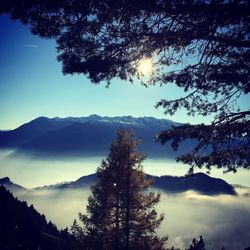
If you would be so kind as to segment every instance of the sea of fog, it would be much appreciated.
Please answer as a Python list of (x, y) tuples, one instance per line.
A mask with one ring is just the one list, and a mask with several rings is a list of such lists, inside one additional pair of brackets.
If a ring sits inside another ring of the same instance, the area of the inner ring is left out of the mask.
[[(25, 187), (30, 188), (47, 185), (68, 181), (72, 181), (77, 179), (84, 175), (86, 175), (94, 173), (102, 160), (107, 156), (86, 157), (78, 158), (44, 158), (27, 155), (18, 156), (13, 155), (13, 151), (7, 150), (0, 150), (0, 178), (8, 176), (14, 182)], [(163, 175), (183, 176), (187, 173), (188, 167), (180, 163), (177, 163), (172, 160), (160, 158), (149, 158), (144, 161), (144, 171), (149, 174), (158, 176)], [(248, 186), (250, 186), (250, 171), (239, 170), (236, 174), (232, 173), (223, 174), (223, 170), (213, 170), (211, 174), (212, 177), (222, 178), (231, 184), (238, 184)]]
[[(246, 187), (237, 187), (238, 196), (223, 195), (217, 196), (208, 196), (199, 194), (192, 191), (176, 194), (170, 194), (161, 191), (161, 200), (157, 207), (158, 213), (165, 213), (165, 218), (158, 232), (161, 235), (169, 234), (169, 247), (174, 246), (183, 249), (187, 248), (191, 242), (192, 238), (203, 235), (206, 245), (206, 249), (220, 249), (223, 247), (228, 250), (239, 250), (250, 246), (250, 188)], [(43, 159), (29, 156), (14, 157), (11, 151), (0, 151), (0, 178), (7, 176), (14, 182), (27, 188), (42, 186), (67, 181), (75, 180), (84, 175), (94, 173), (104, 156), (92, 157), (58, 159), (58, 158)], [(90, 193), (89, 189), (82, 190), (52, 190), (20, 191), (13, 194), (22, 200), (26, 200), (29, 204), (33, 204), (38, 211), (45, 214), (47, 219), (52, 221), (60, 228), (71, 227), (73, 219), (77, 218), (79, 212), (86, 213), (87, 199)], [(153, 175), (184, 175), (187, 171), (188, 167), (165, 159), (149, 159), (144, 162), (144, 171)], [(250, 176), (248, 171), (240, 171), (236, 174), (224, 174), (220, 171), (216, 170), (212, 172), (211, 176), (220, 177), (230, 183), (245, 185), (250, 186)]]
[[(158, 213), (164, 213), (165, 217), (160, 229), (156, 232), (160, 235), (169, 235), (168, 247), (174, 246), (185, 250), (189, 245), (193, 237), (198, 237), (202, 235), (206, 244), (206, 249), (222, 249), (223, 246), (228, 250), (242, 250), (250, 246), (250, 188), (241, 188), (236, 189), (238, 196), (223, 195), (215, 196), (208, 196), (199, 194), (192, 191), (176, 194), (169, 194), (156, 189), (155, 192), (161, 192), (161, 197), (160, 202), (157, 206)], [(90, 193), (89, 189), (82, 189), (80, 190), (40, 190), (24, 192), (22, 191), (14, 194), (20, 199), (28, 201), (28, 205), (33, 204), (38, 211), (45, 214), (47, 219), (52, 221), (60, 228), (71, 227), (73, 220), (78, 218), (78, 212), (85, 213), (86, 211), (87, 199)]]

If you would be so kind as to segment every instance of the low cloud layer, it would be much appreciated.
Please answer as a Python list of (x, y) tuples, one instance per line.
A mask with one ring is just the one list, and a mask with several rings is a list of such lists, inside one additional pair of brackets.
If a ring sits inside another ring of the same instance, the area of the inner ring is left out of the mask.
[[(221, 195), (219, 196), (204, 196), (191, 191), (175, 195), (162, 193), (160, 203), (157, 207), (159, 213), (163, 212), (165, 215), (165, 219), (158, 233), (161, 235), (165, 234), (169, 234), (169, 247), (172, 246), (184, 249), (191, 243), (192, 238), (202, 235), (205, 241), (207, 249), (220, 249), (223, 247), (230, 250), (239, 250), (250, 246), (250, 200), (249, 196), (250, 188), (237, 188), (238, 196)], [(29, 204), (33, 204), (38, 211), (45, 214), (48, 220), (52, 220), (59, 228), (70, 227), (74, 219), (78, 217), (78, 212), (86, 212), (87, 199), (91, 191), (87, 190), (65, 190), (61, 191), (55, 190), (40, 191), (20, 192), (15, 194), (21, 199), (27, 200)]]
[[(174, 246), (183, 249), (187, 248), (191, 242), (192, 238), (203, 235), (208, 250), (212, 249), (219, 250), (224, 246), (228, 250), (240, 250), (250, 246), (250, 188), (239, 187), (237, 188), (238, 196), (233, 196), (223, 195), (214, 197), (201, 195), (193, 192), (188, 192), (180, 194), (172, 195), (162, 192), (161, 201), (158, 207), (158, 211), (165, 213), (165, 219), (158, 234), (169, 234), (169, 247)], [(46, 184), (52, 184), (63, 181), (71, 181), (76, 179), (83, 175), (93, 173), (100, 162), (102, 157), (75, 159), (48, 160), (32, 159), (27, 157), (19, 158), (10, 158), (11, 151), (0, 151), (0, 178), (7, 176), (14, 182), (28, 188), (36, 186), (42, 186)], [(77, 218), (79, 212), (86, 212), (87, 199), (90, 193), (89, 190), (67, 190), (59, 191), (45, 190), (39, 191), (20, 192), (14, 194), (20, 199), (28, 201), (29, 204), (33, 204), (38, 211), (45, 214), (47, 219), (52, 221), (60, 228), (69, 227), (72, 225), (73, 219)], [(187, 171), (180, 166), (176, 166), (171, 162), (167, 162), (159, 159), (155, 160), (150, 159), (145, 162), (145, 171), (152, 174), (164, 174), (181, 175)], [(225, 175), (228, 179), (228, 183), (235, 183), (244, 185), (248, 185), (250, 172), (241, 171), (235, 175)]]
[(171, 245), (173, 245), (182, 249), (190, 244), (192, 237), (199, 237), (199, 235), (203, 235), (208, 250), (209, 249), (220, 249), (224, 247), (227, 249), (233, 249), (238, 250), (250, 246), (250, 199), (244, 196), (249, 190), (244, 191), (240, 190), (243, 193), (237, 197), (227, 195), (223, 195), (214, 197), (201, 195), (190, 191), (176, 196), (170, 195), (163, 193), (161, 198), (161, 202), (159, 206), (159, 211), (164, 211), (166, 215), (160, 233), (167, 232), (169, 236)]
[[(71, 158), (38, 158), (31, 155), (25, 155), (13, 156), (14, 152), (11, 150), (0, 150), (0, 179), (7, 176), (10, 177), (12, 181), (27, 188), (31, 188), (39, 186), (54, 184), (60, 182), (76, 180), (82, 176), (94, 173), (100, 164), (102, 159), (106, 158), (106, 156), (94, 156), (89, 157), (85, 156), (78, 158), (77, 157)], [(148, 158), (143, 163), (145, 172), (152, 175), (165, 175), (182, 176), (186, 174), (188, 169), (188, 166), (161, 158)], [(211, 177), (221, 178), (231, 184), (238, 184), (250, 186), (250, 171), (245, 170), (241, 170), (234, 174), (233, 173), (223, 174), (221, 170), (214, 169), (211, 174)], [(33, 178), (30, 178), (31, 174)]]

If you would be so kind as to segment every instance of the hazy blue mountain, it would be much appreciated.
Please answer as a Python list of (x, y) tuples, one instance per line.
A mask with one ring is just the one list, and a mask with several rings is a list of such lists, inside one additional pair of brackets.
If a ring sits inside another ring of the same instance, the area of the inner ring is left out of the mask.
[[(211, 177), (203, 173), (197, 173), (190, 176), (185, 177), (169, 176), (160, 176), (160, 177), (148, 175), (148, 177), (154, 179), (154, 183), (153, 187), (170, 193), (177, 193), (192, 190), (208, 195), (215, 195), (224, 194), (235, 195), (236, 193), (233, 186), (232, 186), (222, 179), (216, 178)], [(88, 188), (92, 185), (96, 183), (97, 177), (95, 173), (90, 175), (84, 176), (80, 178), (75, 181), (63, 184), (49, 187), (52, 189), (71, 189)]]
[[(154, 137), (161, 131), (174, 126), (178, 126), (179, 124), (170, 120), (147, 117), (135, 118), (130, 116), (112, 117), (103, 117), (95, 115), (87, 117), (73, 118), (75, 117), (61, 118), (51, 118), (41, 117), (23, 125), (14, 130), (8, 131), (1, 131), (0, 136), (0, 148), (15, 148), (17, 153), (30, 153), (44, 156), (47, 155), (69, 156), (78, 155), (98, 155), (107, 154), (110, 144), (116, 139), (116, 133), (118, 129), (135, 129), (136, 137), (142, 141), (139, 149), (143, 151), (150, 156), (162, 156), (173, 157), (177, 154), (171, 150), (168, 144), (163, 146), (154, 141)], [(188, 141), (181, 146), (180, 152), (188, 151), (189, 148), (193, 146), (193, 142)]]
[(58, 119), (56, 118), (50, 119), (46, 117), (40, 117), (38, 118), (33, 120), (29, 122), (24, 124), (17, 128), (13, 130), (4, 131), (0, 131), (0, 148), (13, 148), (17, 147), (38, 136), (49, 131), (51, 131), (56, 130), (69, 125), (73, 123), (73, 121), (66, 119)]
[(95, 174), (91, 174), (86, 176), (81, 177), (75, 181), (71, 181), (73, 182), (66, 183), (52, 187), (52, 188), (59, 189), (73, 189), (84, 188), (88, 188), (92, 185), (96, 183), (97, 179), (97, 175)]
[(184, 192), (190, 190), (194, 190), (204, 194), (210, 195), (214, 195), (225, 194), (235, 195), (236, 193), (233, 186), (229, 184), (225, 181), (219, 178), (217, 178), (211, 177), (203, 173), (197, 173), (190, 176), (185, 177), (185, 176), (181, 177), (169, 176), (153, 177), (155, 178), (155, 182), (154, 186), (160, 189), (170, 192)]
[[(160, 176), (160, 177), (148, 175), (147, 176), (154, 179), (154, 183), (153, 187), (169, 193), (178, 193), (187, 191), (192, 190), (208, 195), (215, 195), (224, 194), (235, 195), (236, 193), (234, 187), (229, 184), (225, 181), (221, 179), (211, 177), (203, 173), (197, 173), (190, 176), (185, 177), (169, 176)], [(35, 189), (26, 189), (14, 183), (7, 177), (0, 179), (0, 185), (4, 186), (11, 191), (15, 192), (19, 191), (46, 190), (64, 190), (85, 189), (85, 188), (89, 189), (91, 185), (95, 184), (97, 180), (97, 174), (91, 174), (81, 177), (75, 181), (47, 186), (34, 188)]]
[(2, 185), (6, 187), (6, 188), (12, 192), (24, 191), (28, 190), (23, 187), (19, 185), (12, 182), (9, 177), (3, 177), (5, 178), (0, 178), (0, 186)]

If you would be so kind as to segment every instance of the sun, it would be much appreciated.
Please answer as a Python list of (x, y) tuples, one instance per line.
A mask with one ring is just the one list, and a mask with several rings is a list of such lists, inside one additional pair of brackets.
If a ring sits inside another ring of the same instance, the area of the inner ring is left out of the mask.
[(148, 58), (143, 58), (145, 59), (141, 59), (138, 63), (137, 68), (137, 72), (138, 70), (139, 75), (146, 76), (151, 75), (153, 72), (153, 64), (152, 59)]

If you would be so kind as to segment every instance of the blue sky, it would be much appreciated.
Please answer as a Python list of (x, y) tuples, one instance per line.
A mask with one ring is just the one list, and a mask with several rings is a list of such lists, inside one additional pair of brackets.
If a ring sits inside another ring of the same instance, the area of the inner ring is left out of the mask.
[(61, 65), (57, 60), (56, 45), (53, 40), (45, 40), (31, 34), (29, 28), (16, 21), (12, 21), (5, 15), (1, 15), (0, 20), (1, 34), (0, 47), (0, 129), (12, 129), (39, 116), (55, 117), (80, 116), (87, 116), (93, 114), (110, 116), (125, 115), (131, 115), (136, 117), (145, 116), (153, 116), (159, 118), (166, 118), (181, 122), (188, 122), (192, 123), (205, 122), (209, 122), (209, 118), (205, 117), (188, 117), (183, 110), (171, 117), (164, 114), (163, 109), (155, 109), (154, 106), (157, 101), (163, 98), (173, 98), (182, 95), (182, 92), (174, 86), (154, 87), (145, 88), (139, 84), (131, 84), (127, 82), (114, 79), (110, 87), (107, 90), (104, 83), (96, 85), (91, 83), (85, 75), (64, 76), (61, 71)]

